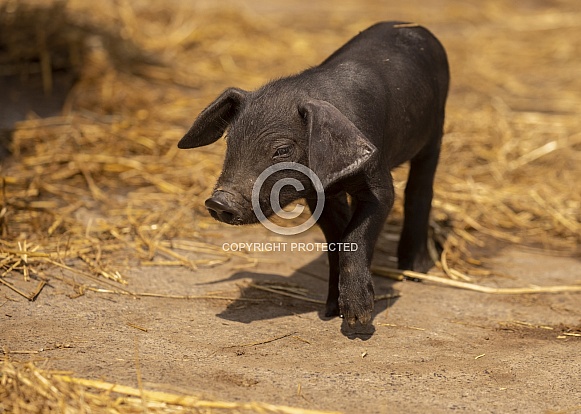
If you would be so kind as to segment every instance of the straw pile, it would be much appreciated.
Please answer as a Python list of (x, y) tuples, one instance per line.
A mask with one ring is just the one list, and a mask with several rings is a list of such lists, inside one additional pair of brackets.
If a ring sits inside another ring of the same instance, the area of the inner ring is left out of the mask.
[(453, 246), (458, 238), (484, 247), (488, 236), (505, 242), (522, 244), (558, 254), (579, 256), (581, 237), (581, 154), (581, 81), (578, 74), (581, 67), (579, 35), (581, 28), (577, 20), (581, 15), (573, 2), (562, 2), (562, 8), (522, 13), (512, 11), (510, 2), (489, 2), (482, 10), (478, 26), (466, 27), (463, 35), (446, 41), (452, 58), (454, 84), (448, 112), (447, 132), (434, 203), (436, 220), (443, 219), (452, 226), (454, 235), (447, 242)]
[[(349, 22), (334, 17), (323, 30), (308, 16), (299, 28), (232, 11), (146, 5), (133, 6), (127, 1), (80, 2), (19, 2), (3, 0), (0, 24), (4, 52), (0, 67), (27, 70), (35, 63), (50, 83), (50, 70), (67, 65), (78, 69), (79, 78), (61, 117), (20, 122), (13, 135), (13, 159), (2, 167), (0, 220), (2, 277), (18, 272), (25, 278), (48, 278), (46, 270), (58, 265), (97, 280), (123, 281), (122, 270), (128, 265), (179, 265), (194, 268), (224, 264), (230, 257), (206, 232), (215, 227), (201, 207), (221, 167), (223, 144), (188, 152), (178, 152), (174, 146), (194, 117), (220, 90), (230, 85), (252, 89), (272, 77), (296, 71), (317, 62), (373, 19)], [(490, 238), (578, 255), (581, 236), (581, 116), (580, 52), (578, 15), (564, 12), (515, 14), (505, 2), (489, 2), (481, 11), (451, 10), (437, 23), (450, 56), (453, 80), (442, 160), (437, 178), (433, 226), (435, 237), (444, 247), (444, 268), (459, 268), (462, 272), (445, 272), (451, 277), (465, 273), (480, 274), (466, 244), (483, 246)], [(405, 169), (395, 172), (399, 198), (390, 221), (401, 223), (401, 197), (405, 176)], [(16, 53), (25, 33), (42, 40)], [(40, 285), (23, 293), (31, 299)]]

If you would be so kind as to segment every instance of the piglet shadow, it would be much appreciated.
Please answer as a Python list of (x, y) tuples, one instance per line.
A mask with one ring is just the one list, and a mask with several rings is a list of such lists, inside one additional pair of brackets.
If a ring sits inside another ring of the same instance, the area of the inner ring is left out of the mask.
[[(283, 276), (272, 273), (261, 273), (244, 271), (236, 273), (226, 279), (219, 280), (211, 283), (231, 282), (250, 279), (250, 283), (241, 284), (240, 298), (232, 302), (221, 312), (217, 316), (223, 319), (243, 323), (249, 323), (261, 320), (271, 320), (282, 317), (294, 315), (302, 315), (315, 311), (321, 320), (330, 320), (334, 318), (324, 316), (328, 279), (328, 266), (326, 262), (326, 255), (323, 254), (303, 267), (297, 269), (289, 276)], [(397, 299), (397, 294), (393, 288), (394, 281), (382, 278), (374, 278), (376, 301), (374, 308), (372, 323), (364, 326), (358, 324), (353, 327), (349, 327), (346, 321), (342, 322), (341, 332), (348, 338), (366, 340), (374, 334), (373, 319), (379, 314), (394, 304)]]

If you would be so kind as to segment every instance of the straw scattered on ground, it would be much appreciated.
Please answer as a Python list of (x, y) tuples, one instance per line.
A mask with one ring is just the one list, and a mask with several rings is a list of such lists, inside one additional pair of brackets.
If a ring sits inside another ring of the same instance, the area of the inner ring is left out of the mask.
[(162, 413), (246, 413), (291, 414), (329, 414), (333, 412), (303, 409), (257, 402), (228, 402), (210, 399), (199, 396), (148, 390), (144, 387), (135, 388), (98, 380), (89, 380), (75, 377), (65, 372), (53, 372), (41, 369), (39, 365), (31, 362), (25, 363), (13, 362), (6, 357), (0, 364), (0, 412), (67, 413), (89, 412), (96, 413), (132, 413), (139, 412)]

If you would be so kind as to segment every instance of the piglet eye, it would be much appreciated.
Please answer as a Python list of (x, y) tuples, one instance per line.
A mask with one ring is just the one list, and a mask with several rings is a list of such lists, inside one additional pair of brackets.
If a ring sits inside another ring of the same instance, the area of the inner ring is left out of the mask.
[(273, 156), (273, 158), (280, 158), (288, 156), (291, 152), (292, 148), (291, 146), (285, 146), (277, 148)]

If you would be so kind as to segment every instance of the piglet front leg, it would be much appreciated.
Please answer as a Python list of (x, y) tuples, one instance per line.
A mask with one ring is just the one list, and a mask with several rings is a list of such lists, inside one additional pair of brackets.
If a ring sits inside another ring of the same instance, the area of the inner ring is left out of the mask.
[(351, 328), (358, 322), (364, 325), (371, 322), (374, 303), (374, 289), (370, 267), (375, 245), (386, 218), (393, 204), (394, 196), (393, 184), (391, 184), (385, 188), (375, 188), (352, 195), (356, 202), (353, 214), (341, 241), (357, 247), (357, 251), (341, 252), (339, 256), (339, 307), (341, 315), (345, 318)]
[[(317, 222), (323, 233), (328, 246), (334, 246), (327, 252), (329, 264), (329, 274), (328, 293), (325, 310), (325, 317), (340, 316), (339, 303), (339, 255), (340, 253), (336, 247), (342, 241), (342, 237), (348, 225), (351, 218), (351, 209), (348, 203), (346, 193), (343, 192), (335, 196), (327, 198), (322, 213)], [(309, 198), (308, 203), (311, 211), (315, 211), (316, 205), (316, 200)]]

